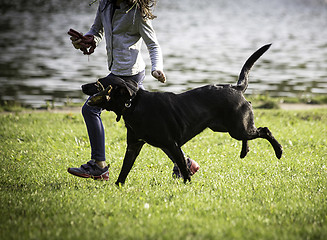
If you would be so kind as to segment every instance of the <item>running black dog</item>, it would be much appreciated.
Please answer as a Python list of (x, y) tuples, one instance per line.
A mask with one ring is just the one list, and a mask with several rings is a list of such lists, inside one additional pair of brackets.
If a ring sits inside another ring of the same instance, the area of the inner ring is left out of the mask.
[(257, 129), (254, 124), (254, 117), (251, 105), (244, 97), (243, 93), (248, 85), (248, 75), (251, 68), (258, 58), (269, 49), (270, 44), (262, 47), (258, 50), (247, 60), (242, 69), (236, 85), (223, 85), (217, 84), (204, 86), (179, 94), (167, 92), (149, 92), (141, 89), (137, 90), (134, 81), (125, 81), (117, 77), (99, 79), (109, 87), (89, 98), (88, 105), (97, 106), (116, 113), (118, 121), (123, 116), (127, 130), (127, 148), (121, 171), (116, 184), (124, 183), (142, 147), (146, 143), (160, 148), (177, 163), (185, 182), (190, 179), (190, 173), (180, 147), (208, 127), (215, 132), (228, 132), (232, 138), (243, 141), (240, 157), (244, 158), (248, 152), (248, 140), (259, 138), (267, 139), (273, 147), (277, 158), (282, 158), (282, 147), (274, 137), (267, 127)]

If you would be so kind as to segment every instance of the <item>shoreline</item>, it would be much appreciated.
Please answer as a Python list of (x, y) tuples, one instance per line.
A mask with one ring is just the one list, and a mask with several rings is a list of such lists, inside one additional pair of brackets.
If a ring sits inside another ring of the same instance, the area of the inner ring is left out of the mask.
[[(20, 113), (36, 113), (40, 112), (59, 113), (67, 113), (65, 114), (74, 113), (80, 113), (81, 111), (82, 105), (80, 106), (76, 106), (58, 107), (46, 109), (18, 108), (19, 109), (4, 110), (0, 111), (0, 116), (1, 114)], [(295, 103), (278, 103), (279, 109), (276, 108), (272, 109), (266, 108), (267, 110), (282, 110), (286, 111), (299, 110), (310, 110), (321, 109), (325, 109), (327, 108), (327, 104), (315, 104)], [(260, 108), (255, 107), (254, 106), (254, 110), (258, 109)], [(265, 108), (261, 108), (262, 109), (260, 110), (265, 109)]]
[(291, 104), (293, 103), (282, 103), (280, 104), (279, 105), (281, 110), (309, 110), (323, 108), (327, 108), (327, 104), (313, 104), (297, 103)]

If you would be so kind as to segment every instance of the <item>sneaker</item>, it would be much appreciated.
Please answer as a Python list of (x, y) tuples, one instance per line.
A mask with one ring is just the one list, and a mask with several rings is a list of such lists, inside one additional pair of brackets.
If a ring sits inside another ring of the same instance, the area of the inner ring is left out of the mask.
[[(191, 176), (195, 174), (198, 171), (200, 167), (199, 167), (198, 163), (188, 157), (187, 158), (187, 165), (190, 171), (191, 175)], [(175, 178), (181, 178), (182, 176), (179, 169), (177, 165), (175, 163), (173, 170), (172, 176)]]
[(81, 165), (81, 167), (77, 168), (68, 168), (68, 172), (73, 175), (84, 178), (92, 178), (95, 180), (104, 180), (108, 181), (109, 179), (109, 166), (108, 166), (104, 168), (99, 167), (96, 163), (95, 160), (91, 160), (85, 164)]
[(200, 167), (198, 163), (193, 160), (189, 158), (188, 159), (187, 158), (188, 162), (187, 164), (190, 170), (191, 174), (192, 175), (193, 175), (198, 171)]

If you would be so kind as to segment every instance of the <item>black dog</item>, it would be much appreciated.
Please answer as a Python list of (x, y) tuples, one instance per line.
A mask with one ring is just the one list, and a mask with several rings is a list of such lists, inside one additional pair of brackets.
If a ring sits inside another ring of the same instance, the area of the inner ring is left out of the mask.
[(108, 87), (89, 99), (88, 104), (92, 106), (98, 106), (109, 111), (116, 112), (118, 122), (122, 115), (127, 129), (127, 148), (121, 171), (116, 184), (124, 183), (142, 147), (146, 143), (160, 148), (177, 163), (185, 182), (190, 179), (190, 173), (180, 147), (208, 127), (215, 132), (228, 132), (230, 136), (242, 142), (241, 158), (245, 157), (248, 151), (248, 140), (259, 138), (267, 139), (271, 143), (277, 158), (281, 158), (282, 152), (282, 147), (273, 136), (268, 128), (256, 128), (254, 124), (254, 117), (251, 105), (243, 96), (248, 84), (248, 73), (255, 62), (270, 46), (270, 44), (262, 47), (258, 50), (247, 60), (242, 69), (236, 85), (208, 85), (179, 94), (167, 92), (150, 92), (140, 89), (136, 91), (136, 84), (132, 81), (125, 81), (117, 77), (101, 79)]

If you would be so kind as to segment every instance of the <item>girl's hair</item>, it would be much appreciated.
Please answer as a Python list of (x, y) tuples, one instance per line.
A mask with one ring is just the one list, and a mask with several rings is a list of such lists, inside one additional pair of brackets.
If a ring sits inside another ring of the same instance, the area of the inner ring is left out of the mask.
[(132, 8), (136, 5), (140, 10), (141, 14), (144, 19), (152, 19), (156, 18), (156, 16), (152, 14), (152, 9), (156, 4), (156, 0), (125, 0), (130, 7)]

